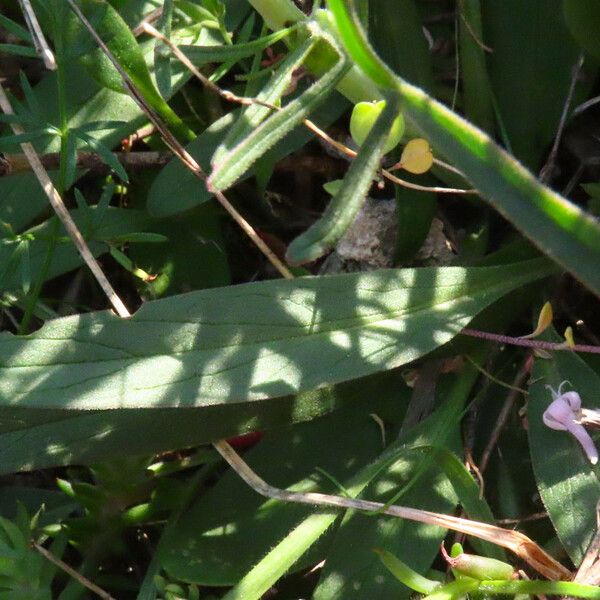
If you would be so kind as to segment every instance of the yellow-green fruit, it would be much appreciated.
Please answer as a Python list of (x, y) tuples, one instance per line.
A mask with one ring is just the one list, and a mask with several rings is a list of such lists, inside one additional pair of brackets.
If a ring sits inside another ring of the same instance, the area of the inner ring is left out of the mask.
[[(351, 116), (350, 125), (350, 132), (352, 137), (357, 145), (361, 146), (372, 128), (377, 118), (383, 110), (385, 106), (385, 101), (377, 102), (360, 102), (355, 105)], [(403, 116), (399, 113), (392, 123), (384, 149), (384, 153), (388, 152), (396, 146), (400, 141), (404, 132), (405, 124)]]

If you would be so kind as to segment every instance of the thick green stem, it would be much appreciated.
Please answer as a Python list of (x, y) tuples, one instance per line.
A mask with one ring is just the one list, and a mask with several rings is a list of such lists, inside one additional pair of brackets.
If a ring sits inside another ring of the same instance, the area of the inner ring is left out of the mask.
[(286, 23), (294, 23), (305, 19), (305, 16), (299, 8), (297, 8), (291, 0), (248, 0), (253, 7), (261, 16), (270, 29), (277, 30), (286, 27)]
[[(249, 0), (249, 2), (260, 15), (269, 28), (276, 31), (296, 22), (305, 20), (306, 16), (289, 0)], [(353, 103), (357, 103), (361, 101), (376, 101), (384, 99), (382, 94), (367, 76), (357, 67), (353, 66), (335, 88)], [(329, 20), (326, 16), (327, 11), (318, 11), (317, 21), (322, 28), (333, 34)], [(318, 48), (315, 52), (319, 52)]]

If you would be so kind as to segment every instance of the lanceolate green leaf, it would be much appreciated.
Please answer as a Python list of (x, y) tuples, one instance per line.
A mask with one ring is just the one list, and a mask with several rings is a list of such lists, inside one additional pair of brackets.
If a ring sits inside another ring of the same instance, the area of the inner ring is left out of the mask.
[(252, 165), (261, 156), (295, 127), (301, 123), (319, 104), (323, 102), (334, 89), (348, 69), (348, 65), (345, 59), (340, 59), (331, 69), (297, 98), (293, 100), (282, 109), (264, 121), (249, 135), (226, 154), (219, 163), (213, 165), (213, 170), (208, 180), (208, 185), (214, 189), (221, 190), (233, 185)]
[[(147, 203), (148, 209), (153, 216), (162, 217), (178, 213), (208, 201), (213, 197), (191, 172), (178, 159), (173, 159), (157, 176), (150, 190)], [(210, 159), (215, 149), (222, 141), (239, 113), (235, 111), (227, 114), (215, 122), (192, 142), (186, 148), (205, 170), (210, 170)], [(270, 159), (277, 160), (289, 154), (309, 141), (313, 135), (309, 128), (299, 127), (280, 140), (269, 152)], [(328, 101), (311, 114), (311, 119), (323, 128), (337, 119), (347, 108), (347, 104), (340, 94), (334, 94), (329, 97)], [(253, 173), (252, 168), (242, 177), (246, 177)]]
[[(176, 578), (211, 586), (234, 585), (295, 526), (314, 511), (313, 507), (274, 502), (259, 495), (230, 469), (206, 494), (202, 494), (182, 517), (163, 535), (157, 552), (164, 567)], [(382, 445), (381, 434), (369, 413), (385, 414), (387, 425), (392, 421), (399, 424), (408, 401), (410, 391), (396, 370), (357, 381), (357, 387), (350, 383), (340, 386), (340, 395), (353, 394), (364, 399), (319, 419), (267, 433), (261, 443), (245, 454), (245, 458), (262, 478), (274, 485), (289, 489), (335, 493), (340, 492), (326, 477), (316, 471), (317, 467), (339, 481), (345, 481), (380, 455)], [(308, 567), (322, 559), (326, 546), (319, 544), (294, 564), (294, 571)], [(229, 527), (235, 521), (235, 529)]]
[[(600, 377), (575, 353), (559, 352), (550, 360), (537, 360), (531, 377), (535, 383), (531, 386), (528, 405), (529, 437), (533, 467), (540, 495), (559, 538), (573, 562), (578, 565), (586, 551), (596, 527), (596, 505), (600, 496), (600, 480), (597, 474), (597, 469), (592, 466), (577, 441), (567, 432), (551, 430), (542, 423), (542, 415), (552, 400), (551, 392), (544, 386), (551, 385), (555, 390), (563, 380), (569, 381), (564, 391), (575, 390), (580, 394), (583, 406), (587, 408), (598, 408), (598, 390), (600, 386)], [(553, 340), (558, 341), (559, 337), (554, 333)]]
[(286, 257), (290, 264), (300, 264), (317, 259), (337, 243), (352, 222), (363, 203), (381, 159), (391, 125), (398, 114), (399, 106), (395, 99), (390, 99), (364, 142), (337, 192), (322, 217), (305, 232), (293, 241), (287, 250)]
[(183, 447), (212, 442), (229, 436), (256, 430), (266, 430), (313, 419), (344, 406), (360, 402), (369, 396), (365, 390), (374, 390), (370, 377), (296, 395), (255, 403), (242, 403), (225, 406), (205, 407), (202, 411), (195, 408), (165, 408), (155, 407), (146, 409), (85, 411), (63, 410), (34, 410), (9, 406), (0, 409), (0, 451), (2, 455), (0, 473), (4, 473), (69, 464), (90, 464), (127, 455), (151, 454)]
[[(260, 598), (271, 586), (295, 564), (298, 560), (332, 525), (339, 516), (338, 511), (318, 511), (304, 519), (248, 572), (236, 586), (225, 596), (225, 600), (252, 600)], [(397, 460), (399, 448), (406, 443), (414, 443), (418, 440), (429, 441), (442, 437), (446, 439), (450, 431), (455, 429), (458, 422), (457, 417), (464, 400), (474, 381), (473, 369), (468, 369), (454, 385), (450, 396), (436, 413), (388, 447), (375, 461), (363, 468), (344, 484), (346, 495), (354, 498), (360, 495), (369, 484), (392, 469)], [(315, 598), (337, 598), (340, 588), (351, 589), (355, 592), (363, 591), (360, 581), (358, 590), (344, 576), (334, 572), (332, 578), (324, 574), (315, 592)], [(367, 519), (366, 529), (374, 530), (383, 519), (391, 521), (385, 517), (368, 516), (350, 512), (346, 515), (341, 525), (358, 520), (364, 525)], [(356, 565), (352, 554), (348, 554), (348, 544), (343, 546), (343, 556), (341, 561), (344, 566), (351, 562), (350, 570)], [(362, 539), (352, 547), (369, 554), (369, 559), (375, 558), (370, 547), (365, 547), (364, 528)], [(443, 499), (442, 494), (432, 494), (429, 489), (428, 498), (434, 496), (445, 504), (444, 508), (448, 508), (448, 502)], [(405, 476), (410, 469), (406, 464), (397, 468)], [(421, 524), (405, 523), (414, 529), (422, 530)], [(398, 527), (402, 528), (404, 524), (395, 518)], [(429, 559), (422, 567), (430, 563), (431, 551)], [(336, 534), (336, 542), (340, 535), (339, 530)], [(380, 580), (368, 580), (372, 584)], [(380, 573), (385, 569), (380, 564)]]
[[(116, 10), (106, 0), (79, 0), (82, 10), (111, 52), (146, 100), (165, 120), (173, 130), (185, 140), (190, 140), (194, 138), (193, 134), (164, 100), (154, 85), (142, 52), (132, 32)], [(121, 77), (106, 55), (99, 48), (86, 53), (80, 59), (91, 75), (104, 86), (115, 91), (125, 93)], [(79, 35), (90, 37), (88, 31), (81, 31)], [(76, 19), (73, 14), (70, 19)], [(79, 28), (84, 27), (79, 23)]]
[(457, 5), (457, 10), (462, 11), (459, 20), (459, 42), (460, 64), (462, 79), (464, 108), (466, 117), (476, 125), (492, 135), (494, 127), (494, 119), (491, 88), (486, 63), (486, 52), (482, 45), (484, 40), (481, 18), (481, 5), (480, 0), (465, 0)]
[(250, 42), (231, 45), (215, 46), (179, 45), (179, 47), (193, 63), (199, 66), (211, 62), (220, 62), (237, 61), (254, 55), (255, 53), (263, 50), (277, 42), (287, 37), (295, 28), (291, 27), (283, 29)]
[(421, 90), (396, 77), (378, 58), (366, 40), (357, 19), (348, 8), (350, 3), (345, 0), (330, 0), (329, 5), (334, 15), (343, 42), (350, 55), (377, 84), (384, 88), (395, 89), (401, 98), (404, 115), (417, 126), (435, 147), (452, 160), (453, 164), (465, 173), (486, 200), (545, 253), (564, 267), (600, 296), (600, 271), (597, 267), (600, 256), (600, 225), (592, 218), (560, 195), (538, 182), (522, 165), (500, 148), (485, 134)]
[[(98, 256), (108, 251), (108, 245), (103, 242), (128, 233), (142, 231), (150, 227), (152, 220), (144, 211), (110, 207), (101, 216), (95, 208), (73, 210), (71, 214), (87, 240), (94, 255)], [(29, 247), (31, 278), (36, 280), (44, 262), (53, 233), (55, 217), (27, 231), (33, 238)], [(47, 274), (48, 280), (78, 267), (82, 264), (80, 256), (65, 232), (61, 229), (59, 234), (60, 238), (54, 250), (53, 259)], [(0, 292), (17, 289), (20, 285), (19, 264), (9, 265), (9, 259), (15, 246), (5, 239), (0, 248), (0, 270), (3, 274), (0, 278)]]
[(214, 406), (279, 397), (392, 368), (413, 360), (450, 340), (475, 314), (509, 291), (553, 272), (547, 262), (538, 260), (501, 267), (386, 270), (372, 273), (261, 282), (197, 292), (147, 303), (130, 319), (119, 319), (108, 311), (52, 320), (34, 334), (19, 338), (7, 333), (0, 336), (0, 404), (23, 408), (104, 409), (181, 406)]
[[(302, 64), (316, 43), (316, 39), (308, 39), (288, 55), (256, 98), (264, 103), (273, 104), (279, 101), (292, 80), (293, 74)], [(273, 110), (264, 105), (253, 104), (244, 108), (211, 159), (211, 164), (217, 164), (226, 159), (226, 154), (253, 132), (254, 130)]]

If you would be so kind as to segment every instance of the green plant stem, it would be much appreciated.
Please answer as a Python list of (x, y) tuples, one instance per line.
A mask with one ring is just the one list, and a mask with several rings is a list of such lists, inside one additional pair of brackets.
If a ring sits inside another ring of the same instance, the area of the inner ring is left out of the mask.
[[(63, 58), (62, 36), (57, 34), (55, 42), (56, 52), (57, 82), (58, 102), (61, 134), (59, 168), (59, 177), (56, 185), (58, 192), (62, 197), (65, 190), (66, 182), (67, 154), (67, 146), (69, 131), (65, 89), (66, 85)], [(50, 269), (56, 248), (60, 226), (59, 218), (55, 218), (54, 224), (51, 231), (46, 254), (34, 286), (28, 297), (25, 311), (18, 330), (19, 336), (27, 333), (44, 284)]]
[[(289, 0), (249, 0), (249, 2), (260, 15), (269, 28), (276, 31), (299, 21), (306, 20), (306, 16)], [(367, 76), (356, 66), (352, 66), (336, 87), (338, 91), (354, 103), (362, 101), (377, 101), (383, 99), (383, 95)], [(328, 20), (326, 11), (317, 11), (317, 20), (326, 32), (330, 32), (331, 25)]]
[(600, 600), (600, 588), (596, 586), (582, 584), (573, 582), (559, 581), (540, 581), (536, 580), (520, 581), (493, 580), (491, 581), (482, 581), (479, 586), (477, 591), (490, 594), (501, 594), (505, 595), (526, 594), (568, 596), (583, 598), (594, 600)]
[(304, 20), (305, 16), (300, 9), (295, 6), (291, 0), (248, 0), (253, 7), (261, 16), (266, 24), (273, 30), (281, 29), (286, 26), (286, 23)]

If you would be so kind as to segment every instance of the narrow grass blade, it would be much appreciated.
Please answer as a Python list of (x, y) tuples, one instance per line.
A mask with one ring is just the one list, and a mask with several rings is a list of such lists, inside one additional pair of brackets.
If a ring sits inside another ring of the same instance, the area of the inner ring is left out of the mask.
[(346, 72), (349, 64), (341, 58), (331, 69), (297, 98), (289, 103), (281, 110), (264, 121), (249, 135), (228, 152), (219, 164), (215, 164), (207, 183), (210, 188), (217, 190), (223, 190), (234, 184), (262, 155), (306, 118), (319, 104), (323, 102), (334, 89)]
[(197, 66), (212, 62), (220, 62), (238, 61), (254, 55), (255, 53), (263, 50), (277, 42), (286, 38), (296, 27), (288, 27), (250, 42), (232, 45), (214, 46), (180, 45), (180, 50)]
[(494, 116), (492, 100), (492, 93), (486, 65), (486, 49), (483, 45), (483, 34), (481, 16), (481, 0), (464, 0), (457, 5), (459, 13), (459, 50), (464, 109), (466, 117), (477, 126), (491, 134), (494, 128)]
[[(316, 43), (316, 39), (308, 39), (288, 55), (257, 97), (262, 103), (275, 104), (280, 99), (291, 82), (294, 71), (300, 67)], [(217, 148), (212, 159), (212, 164), (218, 164), (224, 160), (228, 152), (252, 133), (273, 110), (266, 106), (257, 103), (246, 107), (240, 114), (238, 118), (228, 132), (225, 138)]]
[(342, 40), (349, 54), (380, 87), (396, 90), (401, 99), (405, 116), (416, 125), (436, 148), (451, 159), (456, 167), (464, 173), (490, 204), (545, 253), (571, 273), (596, 294), (600, 296), (600, 271), (597, 267), (600, 256), (600, 223), (563, 197), (543, 185), (515, 159), (499, 147), (484, 133), (421, 90), (407, 83), (393, 74), (380, 60), (369, 45), (349, 2), (345, 0), (330, 0), (329, 4)]
[(340, 239), (355, 217), (364, 201), (380, 163), (390, 127), (393, 121), (398, 116), (399, 106), (398, 100), (391, 98), (387, 103), (352, 164), (340, 188), (331, 201), (323, 216), (305, 232), (291, 243), (286, 254), (286, 258), (290, 264), (301, 264), (317, 259), (332, 247)]

